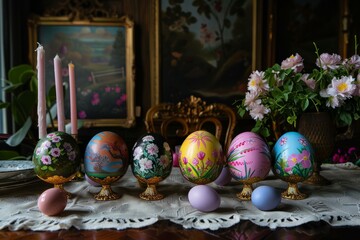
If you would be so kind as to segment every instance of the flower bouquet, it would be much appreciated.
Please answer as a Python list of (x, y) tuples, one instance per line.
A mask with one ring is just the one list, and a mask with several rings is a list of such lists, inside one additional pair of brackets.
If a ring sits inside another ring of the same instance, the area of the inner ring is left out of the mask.
[(347, 126), (351, 125), (352, 121), (360, 118), (360, 76), (359, 72), (360, 66), (360, 57), (357, 53), (357, 44), (355, 40), (355, 53), (352, 57), (342, 60), (338, 54), (333, 54), (323, 53), (319, 56), (319, 50), (314, 43), (317, 57), (316, 64), (317, 68), (308, 73), (303, 72), (304, 67), (303, 58), (298, 54), (292, 55), (281, 63), (268, 68), (264, 71), (253, 71), (248, 80), (248, 88), (244, 98), (235, 103), (238, 110), (238, 114), (242, 117), (247, 113), (256, 121), (253, 131), (258, 133), (269, 140), (274, 140), (278, 139), (280, 133), (292, 130), (296, 130), (298, 120), (302, 113), (307, 112), (318, 112), (325, 111), (331, 114), (337, 126)]

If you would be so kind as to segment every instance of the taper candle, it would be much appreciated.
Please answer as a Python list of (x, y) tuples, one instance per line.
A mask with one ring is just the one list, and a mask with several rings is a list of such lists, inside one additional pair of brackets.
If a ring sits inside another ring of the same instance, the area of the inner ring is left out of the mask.
[(70, 95), (70, 107), (71, 127), (71, 134), (73, 135), (77, 135), (78, 133), (77, 127), (78, 129), (77, 120), (77, 114), (76, 95), (76, 89), (75, 74), (74, 65), (73, 63), (69, 63), (68, 66), (69, 71), (69, 75)]
[(57, 113), (57, 117), (58, 131), (65, 132), (64, 126), (65, 127), (64, 121), (65, 123), (64, 108), (63, 88), (62, 71), (62, 65), (60, 57), (57, 54), (54, 60), (54, 69), (55, 79), (56, 95)]
[(38, 120), (38, 127), (39, 131), (38, 134), (39, 140), (47, 135), (46, 122), (46, 109), (45, 78), (45, 51), (42, 45), (38, 43), (38, 48), (36, 49), (37, 55), (37, 66), (38, 90), (38, 104), (37, 108)]

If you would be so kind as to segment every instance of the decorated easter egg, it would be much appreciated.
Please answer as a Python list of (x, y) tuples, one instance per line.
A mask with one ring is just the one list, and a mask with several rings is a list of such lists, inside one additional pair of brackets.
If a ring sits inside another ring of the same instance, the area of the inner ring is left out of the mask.
[(200, 130), (192, 133), (184, 140), (180, 148), (179, 155), (179, 165), (181, 172), (185, 179), (193, 183), (198, 184), (205, 184), (209, 183), (213, 181), (218, 177), (222, 170), (224, 163), (224, 157), (222, 147), (220, 143), (216, 137), (207, 131)]
[(65, 208), (67, 204), (67, 200), (68, 198), (66, 192), (58, 188), (52, 188), (45, 190), (40, 196), (37, 203), (39, 210), (44, 214), (50, 216), (52, 216), (60, 214)]
[(271, 168), (271, 155), (268, 146), (264, 140), (258, 135), (256, 133), (246, 132), (235, 137), (230, 144), (227, 155), (227, 163), (231, 174), (234, 179), (238, 181), (246, 181), (251, 179), (252, 183), (253, 182), (259, 181), (267, 176)]
[(287, 132), (280, 137), (276, 142), (273, 148), (272, 153), (274, 160), (274, 164), (273, 168), (274, 174), (286, 181), (291, 182), (297, 182), (305, 180), (310, 177), (313, 171), (314, 163), (314, 154), (313, 149), (310, 143), (303, 135), (298, 132)]
[(64, 183), (71, 180), (76, 174), (79, 169), (80, 165), (80, 151), (78, 145), (76, 141), (71, 135), (64, 132), (54, 132), (47, 134), (44, 138), (40, 139), (35, 148), (32, 158), (34, 165), (35, 165), (34, 170), (38, 177), (46, 182), (59, 184)]
[(200, 211), (205, 212), (210, 212), (216, 210), (220, 205), (221, 200), (219, 195), (214, 189), (207, 185), (198, 185), (193, 187), (192, 187), (190, 191), (188, 193), (188, 199), (192, 207)]
[(153, 133), (149, 133), (140, 137), (137, 141), (133, 147), (132, 152), (132, 161), (131, 165), (132, 171), (135, 177), (141, 182), (150, 184), (157, 183), (163, 180), (169, 176), (171, 172), (173, 163), (172, 162), (172, 152), (169, 145), (163, 136), (159, 134)]
[(273, 210), (274, 209), (280, 204), (281, 200), (281, 192), (274, 188), (275, 187), (267, 186), (259, 186), (253, 190), (251, 197), (252, 204), (260, 210), (265, 211)]
[(125, 142), (122, 137), (115, 133), (110, 131), (103, 131), (93, 136), (87, 145), (85, 150), (84, 159), (84, 167), (87, 177), (96, 182), (102, 184), (109, 184), (121, 178), (126, 172), (129, 165), (129, 155), (127, 146)]
[(254, 139), (260, 139), (258, 140), (264, 141), (264, 139), (258, 134), (254, 132), (248, 131), (240, 133), (237, 135), (236, 135), (232, 141), (232, 142), (236, 142), (237, 141), (240, 139), (244, 140), (252, 138), (252, 139), (256, 138)]

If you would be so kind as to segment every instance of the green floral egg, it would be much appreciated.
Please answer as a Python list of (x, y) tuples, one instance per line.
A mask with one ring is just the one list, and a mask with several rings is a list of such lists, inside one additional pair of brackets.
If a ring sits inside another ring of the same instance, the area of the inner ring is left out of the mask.
[(39, 140), (34, 151), (32, 159), (35, 166), (34, 169), (35, 172), (40, 178), (45, 180), (50, 177), (59, 176), (66, 178), (70, 177), (75, 174), (78, 170), (80, 166), (80, 151), (77, 143), (75, 139), (70, 135), (64, 132), (54, 132), (47, 134), (47, 136)]

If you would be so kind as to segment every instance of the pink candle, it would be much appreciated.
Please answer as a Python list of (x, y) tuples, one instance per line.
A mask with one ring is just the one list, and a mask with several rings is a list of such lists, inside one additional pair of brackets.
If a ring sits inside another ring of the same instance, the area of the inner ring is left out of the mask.
[(69, 75), (70, 95), (70, 106), (71, 126), (71, 134), (76, 135), (77, 135), (78, 132), (77, 127), (78, 129), (77, 122), (77, 114), (76, 95), (76, 86), (75, 81), (74, 64), (70, 63), (68, 65), (69, 71)]
[(64, 121), (65, 123), (64, 108), (63, 90), (62, 71), (62, 67), (61, 60), (57, 54), (54, 60), (54, 67), (55, 81), (56, 93), (57, 113), (58, 127), (58, 131), (64, 132), (65, 131), (64, 127), (65, 127)]
[(38, 89), (38, 104), (37, 109), (38, 119), (39, 139), (43, 138), (47, 135), (46, 122), (46, 96), (45, 91), (46, 93), (45, 86), (45, 50), (44, 50), (42, 45), (38, 43), (38, 48), (36, 49), (37, 53), (37, 67)]

